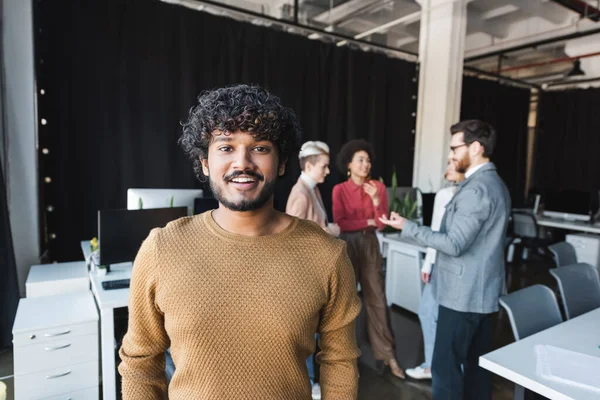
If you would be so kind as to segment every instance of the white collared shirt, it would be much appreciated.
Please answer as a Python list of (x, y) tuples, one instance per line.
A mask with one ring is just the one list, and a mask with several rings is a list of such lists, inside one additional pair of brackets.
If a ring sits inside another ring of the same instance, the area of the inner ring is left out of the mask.
[(467, 179), (471, 176), (478, 170), (485, 165), (489, 163), (489, 161), (483, 163), (473, 167), (471, 167), (466, 171), (465, 175), (465, 179)]
[[(436, 195), (434, 201), (434, 206), (431, 225), (432, 231), (439, 231), (445, 212), (445, 208), (452, 198), (456, 190), (456, 186), (452, 186), (441, 189)], [(431, 274), (432, 267), (436, 260), (437, 252), (434, 248), (427, 248), (426, 255), (421, 271), (425, 273)]]
[(317, 181), (316, 183), (313, 179), (303, 172), (301, 172), (300, 178), (306, 183), (309, 188), (314, 190), (314, 189), (317, 185)]
[(327, 213), (321, 201), (316, 194), (316, 192), (317, 182), (313, 180), (313, 179), (303, 172), (302, 171), (300, 177), (303, 181), (311, 190), (310, 190), (312, 198), (314, 203), (318, 204), (320, 210), (326, 222), (327, 222)]

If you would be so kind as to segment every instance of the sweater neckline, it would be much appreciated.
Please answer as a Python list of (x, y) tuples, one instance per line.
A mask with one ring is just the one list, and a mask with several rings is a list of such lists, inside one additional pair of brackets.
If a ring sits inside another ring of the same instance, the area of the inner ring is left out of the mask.
[(255, 244), (260, 243), (269, 243), (282, 240), (291, 234), (297, 227), (299, 219), (294, 217), (288, 226), (280, 232), (272, 234), (259, 236), (250, 236), (233, 233), (225, 230), (217, 224), (213, 217), (212, 213), (214, 210), (204, 213), (203, 219), (207, 227), (211, 230), (213, 234), (223, 239), (230, 241)]

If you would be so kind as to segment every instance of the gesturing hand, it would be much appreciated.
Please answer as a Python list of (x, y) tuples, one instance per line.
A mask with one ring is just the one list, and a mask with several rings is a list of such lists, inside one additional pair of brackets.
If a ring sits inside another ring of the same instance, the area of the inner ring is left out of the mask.
[(394, 212), (392, 212), (389, 219), (385, 215), (379, 218), (380, 222), (381, 222), (386, 225), (391, 226), (394, 228), (399, 230), (403, 229), (404, 224), (405, 222), (405, 218), (401, 217), (398, 213)]
[(371, 198), (375, 206), (379, 205), (379, 194), (377, 188), (377, 186), (373, 183), (369, 182), (365, 182), (363, 185), (363, 189)]

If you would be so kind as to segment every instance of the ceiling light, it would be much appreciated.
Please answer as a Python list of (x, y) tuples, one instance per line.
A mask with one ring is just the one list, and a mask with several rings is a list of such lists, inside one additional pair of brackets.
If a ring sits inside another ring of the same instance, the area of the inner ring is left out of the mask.
[(567, 71), (566, 77), (582, 76), (586, 74), (585, 73), (581, 68), (580, 60), (576, 59), (573, 64), (573, 68), (568, 72)]

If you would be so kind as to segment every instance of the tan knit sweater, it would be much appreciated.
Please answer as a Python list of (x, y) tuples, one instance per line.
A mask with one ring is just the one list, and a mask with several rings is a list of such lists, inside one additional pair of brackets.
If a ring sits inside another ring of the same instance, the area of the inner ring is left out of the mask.
[(320, 381), (323, 399), (356, 399), (358, 377), (356, 361), (359, 354), (355, 339), (354, 322), (360, 308), (353, 271), (343, 242), (332, 237), (314, 223), (296, 218), (282, 233), (256, 237), (237, 235), (224, 231), (214, 222), (211, 211), (201, 215), (179, 219), (160, 229), (154, 229), (142, 245), (134, 263), (129, 304), (129, 327), (120, 350), (123, 399), (163, 399), (166, 389), (164, 352), (170, 347), (176, 370), (168, 390), (169, 399), (237, 400), (244, 399), (311, 399), (311, 390), (306, 368), (306, 358), (315, 351), (314, 334), (320, 332), (320, 351), (316, 357), (321, 366)]

